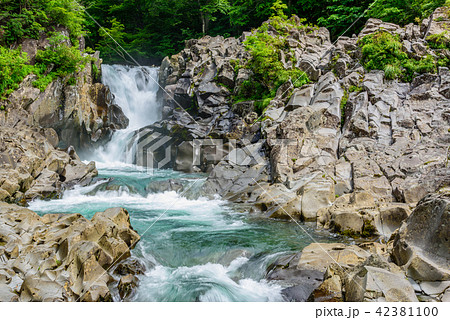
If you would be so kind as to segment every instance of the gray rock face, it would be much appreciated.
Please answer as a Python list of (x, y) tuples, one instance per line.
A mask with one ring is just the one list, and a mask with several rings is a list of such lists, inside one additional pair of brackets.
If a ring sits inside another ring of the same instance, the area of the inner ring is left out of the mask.
[(396, 266), (387, 262), (384, 258), (375, 255), (370, 257), (363, 263), (350, 271), (349, 275), (345, 283), (346, 300), (354, 302), (372, 301), (389, 302), (418, 302), (414, 289), (411, 284), (404, 276), (400, 269)]
[[(17, 109), (27, 110), (23, 119), (31, 126), (54, 129), (57, 133), (62, 146), (66, 147), (72, 145), (77, 148), (84, 147), (90, 147), (108, 138), (112, 131), (127, 128), (128, 120), (119, 107), (112, 104), (112, 97), (109, 88), (98, 82), (102, 62), (99, 56), (99, 51), (92, 55), (95, 61), (91, 63), (87, 63), (84, 69), (74, 75), (70, 75), (63, 79), (59, 78), (50, 84), (43, 93), (32, 85), (37, 76), (31, 75), (27, 76), (16, 91), (11, 94), (6, 101), (2, 101), (1, 105), (10, 110)], [(27, 52), (30, 62), (34, 63), (37, 50), (43, 50), (48, 44), (48, 40), (44, 35), (40, 40), (25, 39), (22, 44), (22, 50)], [(66, 84), (70, 77), (75, 77), (75, 85)], [(68, 36), (68, 30), (62, 29), (58, 31)], [(93, 65), (98, 69), (97, 73), (93, 71)], [(83, 43), (84, 39), (79, 40)]]
[[(21, 122), (11, 123), (11, 118), (8, 113), (7, 119), (3, 118), (3, 123), (1, 123), (0, 142), (0, 200), (19, 203), (36, 198), (53, 198), (59, 196), (64, 188), (70, 188), (77, 184), (82, 185), (89, 184), (97, 174), (95, 164), (91, 163), (87, 165), (80, 161), (72, 147), (67, 152), (55, 149), (51, 143), (38, 130), (28, 126)], [(52, 129), (48, 129), (43, 133), (52, 138), (54, 145), (57, 140), (56, 134)]]
[(409, 276), (415, 280), (420, 281), (446, 281), (450, 280), (450, 255), (449, 251), (450, 217), (450, 195), (449, 191), (444, 189), (441, 193), (430, 195), (421, 200), (416, 208), (395, 235), (392, 255), (395, 262), (405, 268)]
[(401, 203), (376, 203), (375, 199), (371, 193), (364, 192), (360, 193), (355, 192), (351, 194), (347, 194), (338, 198), (331, 207), (320, 209), (317, 216), (317, 222), (318, 226), (335, 231), (356, 236), (367, 236), (377, 235), (384, 236), (387, 240), (396, 229), (400, 227), (402, 223), (410, 214), (410, 210), (408, 205)]
[[(358, 37), (340, 39), (332, 49), (329, 58), (320, 60), (317, 65), (320, 75), (315, 83), (293, 90), (289, 100), (277, 95), (262, 115), (260, 142), (264, 143), (264, 153), (258, 165), (239, 166), (228, 169), (221, 163), (212, 173), (208, 180), (208, 190), (222, 194), (223, 186), (233, 184), (232, 171), (236, 177), (246, 172), (251, 176), (262, 164), (268, 174), (257, 178), (258, 186), (252, 179), (246, 187), (241, 185), (227, 197), (251, 204), (258, 204), (254, 212), (261, 212), (268, 217), (285, 217), (291, 219), (287, 215), (271, 214), (275, 202), (267, 198), (257, 202), (262, 192), (260, 185), (269, 190), (284, 190), (284, 196), (276, 198), (276, 205), (281, 208), (289, 208), (295, 218), (307, 220), (319, 220), (320, 225), (343, 231), (356, 232), (362, 235), (377, 234), (389, 237), (409, 215), (411, 209), (425, 196), (450, 183), (450, 173), (447, 162), (449, 139), (448, 92), (450, 73), (446, 68), (440, 68), (437, 74), (421, 74), (410, 83), (401, 83), (384, 80), (384, 73), (380, 71), (366, 72), (360, 63), (361, 53), (357, 41), (362, 37), (382, 29), (395, 34), (411, 44), (411, 54), (419, 55), (418, 46), (423, 43), (424, 30), (412, 24), (403, 28), (374, 19), (370, 19)], [(338, 209), (331, 205), (346, 202), (352, 193), (359, 194), (365, 193), (374, 199), (371, 208), (359, 209), (352, 207)], [(253, 102), (244, 102), (237, 105), (235, 110), (238, 115), (250, 112)], [(437, 21), (431, 34), (437, 34), (441, 22)], [(438, 9), (437, 14), (445, 21), (449, 20)], [(311, 43), (315, 55), (322, 51)], [(252, 76), (239, 72), (241, 78)], [(217, 175), (218, 171), (222, 171), (220, 180)], [(342, 99), (348, 95), (347, 103)], [(223, 171), (230, 172), (229, 178)]]
[[(362, 265), (367, 264), (373, 254), (377, 254), (382, 251), (378, 244), (370, 244), (365, 248), (354, 245), (349, 246), (341, 243), (313, 243), (305, 248), (301, 253), (280, 258), (273, 265), (269, 267), (267, 278), (269, 280), (276, 281), (286, 287), (283, 291), (286, 301), (344, 301), (344, 296), (343, 292), (350, 281), (349, 276)], [(355, 301), (349, 299), (346, 294), (346, 301)], [(395, 271), (400, 271), (399, 267)]]
[[(78, 214), (51, 214), (40, 217), (34, 212), (17, 206), (0, 203), (0, 272), (0, 301), (113, 301), (108, 285), (113, 284), (113, 276), (106, 271), (114, 265), (130, 256), (130, 250), (134, 247), (141, 237), (131, 228), (128, 212), (119, 208), (111, 209), (95, 214), (91, 222)], [(123, 279), (120, 286), (127, 295), (131, 294), (133, 282)], [(123, 266), (119, 269), (124, 278), (132, 274), (131, 269)]]
[[(415, 291), (412, 285), (405, 277), (401, 269), (394, 264), (386, 261), (386, 246), (374, 243), (368, 243), (358, 246), (332, 243), (328, 244), (315, 243), (305, 248), (302, 253), (280, 259), (273, 265), (268, 273), (267, 279), (276, 281), (288, 287), (283, 292), (287, 301), (341, 302), (346, 301), (356, 302), (369, 301), (418, 301)], [(446, 286), (440, 286), (445, 290)], [(443, 291), (439, 289), (434, 291)]]

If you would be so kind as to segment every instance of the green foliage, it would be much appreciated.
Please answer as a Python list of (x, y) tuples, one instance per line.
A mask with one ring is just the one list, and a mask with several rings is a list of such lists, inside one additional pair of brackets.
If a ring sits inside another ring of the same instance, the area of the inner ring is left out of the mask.
[(100, 70), (98, 69), (96, 64), (94, 63), (92, 63), (92, 72), (94, 79), (98, 80), (100, 75)]
[(377, 0), (373, 5), (369, 11), (367, 16), (378, 18), (384, 21), (404, 25), (428, 17), (436, 8), (444, 5), (446, 1), (444, 0)]
[[(279, 36), (273, 36), (268, 34), (269, 23), (265, 23), (250, 36), (247, 39), (244, 44), (246, 48), (251, 54), (251, 58), (246, 67), (253, 71), (255, 80), (260, 83), (260, 87), (257, 87), (258, 91), (267, 90), (274, 94), (277, 88), (281, 85), (289, 80), (295, 82), (296, 86), (301, 86), (309, 81), (307, 75), (301, 70), (297, 68), (285, 69), (280, 58), (281, 51), (289, 47), (286, 42), (287, 28), (295, 26), (294, 20), (287, 20), (285, 15), (278, 15), (284, 6), (281, 7), (274, 5), (273, 9), (276, 13), (271, 19), (270, 24), (278, 30)], [(292, 61), (294, 66), (296, 61)]]
[(206, 0), (208, 1), (203, 1), (200, 10), (203, 15), (206, 15), (207, 19), (211, 21), (216, 21), (217, 19), (216, 15), (214, 14), (219, 13), (226, 15), (228, 14), (231, 8), (231, 6), (228, 0)]
[(348, 91), (351, 93), (354, 92), (359, 92), (363, 91), (363, 88), (362, 87), (351, 85), (353, 86), (350, 86)]
[[(154, 60), (179, 52), (184, 46), (186, 39), (201, 37), (204, 33), (214, 36), (219, 35), (239, 37), (245, 31), (258, 27), (274, 15), (283, 18), (292, 14), (307, 18), (309, 23), (329, 28), (333, 40), (343, 34), (348, 36), (359, 33), (368, 18), (373, 17), (404, 25), (415, 21), (416, 18), (423, 19), (439, 6), (443, 5), (446, 0), (284, 0), (199, 0), (195, 1), (185, 0), (83, 0), (90, 14), (103, 25), (113, 29), (112, 18), (123, 26), (122, 47), (141, 62), (159, 63)], [(99, 42), (104, 39), (98, 26), (91, 21), (87, 20), (89, 31), (89, 40), (92, 47), (107, 48), (103, 57), (108, 62), (123, 62), (126, 57), (116, 44), (110, 42), (107, 46)]]
[(84, 12), (83, 8), (78, 1), (70, 0), (49, 0), (44, 10), (45, 10), (48, 16), (53, 24), (58, 24), (67, 27), (73, 40), (80, 36), (83, 32), (84, 16)]
[[(33, 73), (38, 77), (32, 84), (43, 92), (50, 83), (59, 77), (65, 77), (83, 69), (86, 63), (91, 62), (91, 56), (85, 56), (75, 47), (71, 46), (68, 38), (60, 34), (56, 34), (49, 39), (50, 46), (45, 50), (37, 52), (35, 65), (29, 65), (27, 54), (18, 49), (14, 50), (8, 50), (0, 45), (0, 98), (4, 99), (15, 90), (27, 75)], [(68, 85), (73, 85), (76, 81), (74, 75), (68, 79)]]
[(26, 53), (22, 53), (20, 49), (14, 50), (9, 50), (5, 48), (0, 46), (0, 98), (4, 99), (11, 93), (18, 88), (19, 85), (27, 75), (31, 72), (33, 67), (26, 64), (28, 60)]
[(69, 45), (69, 39), (65, 36), (61, 34), (54, 34), (49, 40), (50, 45), (47, 49), (37, 52), (36, 59), (37, 64), (48, 66), (52, 65), (58, 76), (64, 76), (80, 70), (80, 64), (88, 61), (82, 55), (78, 48)]
[(366, 36), (358, 42), (362, 49), (363, 56), (362, 60), (364, 67), (368, 70), (383, 70), (385, 73), (385, 78), (389, 80), (398, 79), (407, 81), (411, 81), (415, 73), (436, 72), (437, 63), (433, 57), (429, 56), (420, 60), (410, 59), (405, 51), (404, 53), (402, 44), (398, 35), (393, 35), (385, 31), (381, 31)]
[(126, 39), (125, 26), (121, 23), (115, 18), (110, 20), (111, 28), (106, 27), (100, 28), (99, 33), (101, 38), (98, 42), (96, 48), (98, 50), (102, 53), (103, 57), (105, 57), (111, 61), (117, 56), (126, 61), (128, 57), (126, 57), (126, 53), (120, 48), (126, 46), (124, 39)]
[(40, 11), (38, 12), (24, 8), (20, 13), (13, 12), (8, 14), (4, 12), (1, 12), (1, 19), (6, 21), (2, 27), (4, 31), (4, 42), (8, 44), (13, 43), (18, 40), (22, 38), (31, 38), (35, 39), (39, 38), (39, 33), (46, 29), (40, 23), (45, 24), (48, 20), (46, 14)]
[(448, 32), (449, 31), (445, 31), (439, 34), (430, 35), (427, 39), (428, 44), (431, 48), (436, 49), (450, 49), (450, 36)]
[[(294, 18), (288, 20), (283, 11), (287, 7), (277, 0), (272, 7), (273, 13), (270, 22), (265, 23), (248, 37), (244, 44), (246, 48), (251, 54), (251, 58), (247, 63), (245, 67), (250, 69), (254, 72), (252, 79), (243, 83), (240, 89), (240, 94), (235, 98), (239, 101), (246, 100), (255, 100), (257, 112), (261, 114), (275, 96), (278, 88), (283, 84), (291, 80), (295, 87), (300, 87), (309, 82), (308, 76), (301, 70), (295, 67), (296, 62), (293, 57), (292, 64), (293, 66), (290, 70), (285, 68), (280, 58), (281, 52), (289, 47), (286, 42), (287, 30), (294, 28), (305, 28), (305, 26), (296, 24)], [(268, 34), (269, 24), (277, 30), (280, 36), (273, 36)]]
[(84, 21), (84, 13), (83, 9), (76, 1), (70, 0), (1, 0), (0, 19), (0, 23), (4, 33), (3, 39), (0, 39), (0, 44), (9, 45), (21, 39), (28, 38), (38, 39), (40, 35), (43, 31), (51, 31), (58, 26), (65, 26), (69, 31), (74, 42), (82, 33)]
[[(38, 80), (32, 84), (42, 91), (47, 87), (49, 83), (59, 77), (65, 77), (83, 69), (87, 63), (91, 61), (91, 56), (85, 56), (75, 47), (69, 45), (70, 42), (68, 38), (61, 34), (54, 34), (49, 40), (50, 46), (46, 49), (37, 53), (36, 58), (35, 72), (38, 76)], [(74, 84), (73, 80), (70, 84)]]
[(280, 0), (276, 0), (273, 4), (271, 8), (272, 12), (271, 18), (275, 19), (286, 20), (288, 18), (285, 12), (288, 8), (289, 7)]
[(50, 73), (45, 75), (42, 73), (46, 72), (42, 70), (39, 70), (36, 72), (38, 76), (38, 79), (33, 82), (33, 86), (37, 88), (42, 92), (47, 88), (50, 83), (54, 80), (55, 76), (54, 74)]
[(373, 3), (373, 0), (343, 0), (337, 1), (333, 0), (319, 1), (306, 0), (309, 6), (308, 11), (313, 10), (314, 6), (319, 9), (313, 13), (314, 17), (313, 21), (316, 21), (318, 25), (329, 28), (333, 38), (336, 38), (344, 33), (350, 36), (354, 33), (358, 33), (364, 25), (365, 21), (366, 21), (365, 14), (366, 9)]
[(340, 107), (341, 113), (341, 127), (343, 127), (345, 123), (345, 112), (347, 104), (349, 97), (349, 91), (345, 90), (344, 93), (344, 95), (341, 101)]

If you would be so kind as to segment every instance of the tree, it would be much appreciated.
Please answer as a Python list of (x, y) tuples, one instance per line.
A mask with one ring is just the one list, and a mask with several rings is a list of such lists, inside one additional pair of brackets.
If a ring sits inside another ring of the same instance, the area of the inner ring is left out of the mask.
[(429, 16), (436, 8), (444, 5), (447, 0), (379, 0), (373, 4), (369, 12), (369, 16), (378, 18), (384, 21), (404, 25), (413, 22), (417, 19), (420, 20)]
[(216, 21), (217, 17), (215, 15), (216, 13), (220, 13), (224, 15), (228, 15), (231, 9), (231, 6), (228, 0), (208, 0), (204, 1), (201, 0), (197, 0), (200, 7), (200, 17), (202, 24), (202, 34), (205, 35), (209, 29), (209, 25), (210, 21)]

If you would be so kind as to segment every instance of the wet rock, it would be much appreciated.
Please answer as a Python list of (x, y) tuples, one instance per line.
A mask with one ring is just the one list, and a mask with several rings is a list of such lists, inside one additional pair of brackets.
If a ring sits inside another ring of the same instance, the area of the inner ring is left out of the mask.
[(174, 191), (181, 194), (184, 189), (184, 187), (183, 182), (178, 180), (170, 179), (171, 180), (157, 181), (151, 182), (145, 189), (151, 193), (160, 193), (170, 191)]
[[(2, 198), (10, 202), (24, 203), (22, 201), (38, 198), (54, 198), (59, 196), (64, 188), (71, 187), (77, 183), (82, 184), (90, 183), (97, 174), (94, 162), (87, 165), (80, 161), (73, 148), (67, 152), (56, 149), (52, 146), (58, 142), (53, 129), (36, 129), (21, 122), (3, 126), (0, 134), (1, 140), (4, 144), (4, 152), (0, 151), (0, 183)], [(50, 137), (50, 142), (46, 137)]]
[(276, 281), (286, 287), (286, 288), (281, 291), (286, 301), (291, 301), (301, 302), (307, 300), (313, 290), (319, 286), (323, 279), (323, 273), (317, 270), (302, 269), (298, 269), (297, 265), (300, 254), (295, 254), (293, 255), (285, 256), (278, 259), (275, 263), (270, 266), (266, 279), (272, 281)]
[(146, 270), (146, 266), (136, 258), (135, 257), (131, 257), (117, 264), (117, 266), (114, 270), (114, 273), (121, 276), (132, 275), (142, 275), (144, 274)]
[(123, 300), (130, 300), (135, 292), (135, 290), (138, 285), (139, 281), (137, 277), (131, 274), (128, 275), (124, 276), (120, 279), (118, 286), (118, 287), (120, 298)]

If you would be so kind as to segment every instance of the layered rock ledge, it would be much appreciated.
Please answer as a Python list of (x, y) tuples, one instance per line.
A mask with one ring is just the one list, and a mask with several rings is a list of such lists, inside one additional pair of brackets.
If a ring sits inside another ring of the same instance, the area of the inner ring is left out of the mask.
[(341, 243), (314, 243), (305, 248), (301, 253), (279, 259), (268, 270), (267, 279), (281, 281), (288, 287), (282, 291), (287, 301), (313, 301), (317, 302), (348, 301), (412, 302), (417, 301), (450, 301), (450, 259), (449, 242), (450, 220), (450, 190), (444, 189), (438, 193), (429, 195), (420, 201), (417, 207), (395, 233), (387, 243), (364, 242), (357, 245), (348, 245)]
[(114, 292), (118, 292), (122, 299), (130, 298), (138, 280), (135, 275), (142, 272), (142, 267), (138, 262), (128, 259), (131, 255), (130, 251), (141, 238), (132, 228), (128, 212), (120, 207), (96, 213), (90, 221), (79, 214), (48, 214), (41, 217), (32, 211), (15, 205), (0, 203), (0, 301), (112, 301)]

